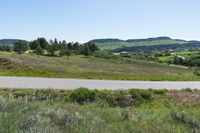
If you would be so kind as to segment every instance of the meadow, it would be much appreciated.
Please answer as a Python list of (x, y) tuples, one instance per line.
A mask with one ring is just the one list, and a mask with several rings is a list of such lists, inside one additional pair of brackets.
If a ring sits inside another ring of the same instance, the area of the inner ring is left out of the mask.
[(182, 80), (184, 81), (189, 80), (199, 80), (200, 78), (194, 75), (192, 69), (190, 68), (178, 66), (171, 66), (166, 64), (162, 64), (154, 62), (141, 61), (131, 58), (116, 57), (107, 59), (105, 58), (101, 58), (93, 56), (74, 55), (70, 56), (70, 58), (68, 61), (67, 57), (56, 57), (42, 56), (39, 58), (33, 54), (26, 54), (20, 55), (13, 53), (7, 53), (5, 52), (0, 54), (0, 76), (21, 76), (44, 77), (70, 78), (98, 79), (102, 79), (125, 80), (153, 80), (160, 81), (167, 80), (171, 81)]
[[(89, 90), (85, 88), (80, 88), (74, 91), (52, 90), (24, 90), (0, 89), (0, 132), (5, 133), (16, 133), (21, 132), (26, 133), (31, 132), (56, 133), (62, 133), (66, 132), (73, 133), (105, 133), (149, 133), (196, 133), (200, 132), (200, 98), (200, 91), (188, 89), (178, 91), (156, 90), (140, 90), (134, 89), (123, 91), (112, 91), (104, 90), (100, 91), (94, 90)], [(125, 104), (127, 106), (120, 106)]]

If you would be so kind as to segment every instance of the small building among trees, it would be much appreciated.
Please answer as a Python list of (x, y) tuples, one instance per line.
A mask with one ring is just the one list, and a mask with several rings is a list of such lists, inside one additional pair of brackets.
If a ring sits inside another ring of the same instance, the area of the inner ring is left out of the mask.
[(118, 55), (125, 56), (129, 56), (129, 53), (126, 51), (121, 51), (123, 52), (118, 52), (113, 54), (117, 56)]

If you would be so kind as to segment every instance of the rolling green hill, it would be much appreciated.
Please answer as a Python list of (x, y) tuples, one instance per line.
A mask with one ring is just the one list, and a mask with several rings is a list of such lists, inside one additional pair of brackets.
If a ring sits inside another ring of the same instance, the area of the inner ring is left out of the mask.
[(96, 44), (100, 49), (105, 50), (113, 50), (119, 48), (127, 47), (140, 46), (145, 46), (156, 45), (177, 44), (183, 44), (187, 42), (188, 41), (180, 40), (172, 39), (168, 37), (158, 37), (156, 38), (140, 39), (131, 39), (127, 40), (113, 39), (99, 39), (89, 41), (92, 42)]

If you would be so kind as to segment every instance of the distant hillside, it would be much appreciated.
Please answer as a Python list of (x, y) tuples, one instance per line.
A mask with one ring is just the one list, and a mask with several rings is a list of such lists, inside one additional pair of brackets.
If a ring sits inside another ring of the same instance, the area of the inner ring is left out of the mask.
[(0, 45), (8, 45), (12, 46), (13, 45), (18, 41), (20, 40), (18, 39), (1, 39), (0, 41)]
[(112, 51), (116, 52), (120, 52), (124, 51), (131, 52), (145, 52), (160, 51), (176, 50), (192, 49), (200, 49), (200, 42), (197, 41), (193, 42), (189, 41), (191, 42), (189, 42), (182, 44), (168, 44), (158, 45), (142, 46), (136, 46), (130, 47), (118, 48)]
[(113, 50), (119, 48), (127, 47), (140, 46), (145, 46), (158, 45), (175, 44), (183, 44), (187, 42), (187, 41), (182, 40), (172, 39), (168, 37), (158, 37), (156, 38), (139, 39), (130, 39), (126, 40), (114, 39), (97, 39), (89, 41), (92, 42), (96, 44), (100, 49), (105, 50)]

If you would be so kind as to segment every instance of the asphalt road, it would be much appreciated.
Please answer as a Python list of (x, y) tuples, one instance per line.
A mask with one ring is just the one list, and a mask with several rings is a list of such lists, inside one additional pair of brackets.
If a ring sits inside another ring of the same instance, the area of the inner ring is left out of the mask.
[(92, 89), (127, 89), (134, 88), (147, 89), (151, 88), (156, 89), (182, 89), (187, 88), (196, 89), (200, 89), (200, 82), (186, 81), (179, 82), (173, 81), (174, 82), (168, 81), (163, 81), (165, 82), (157, 81), (126, 81), (106, 80), (98, 80), (78, 79), (69, 79), (49, 78), (41, 78), (21, 77), (1, 77), (0, 75), (0, 88), (18, 88), (25, 89), (23, 88), (38, 89), (45, 89), (49, 88), (56, 89), (67, 89), (65, 90), (75, 89), (81, 87), (86, 87)]

